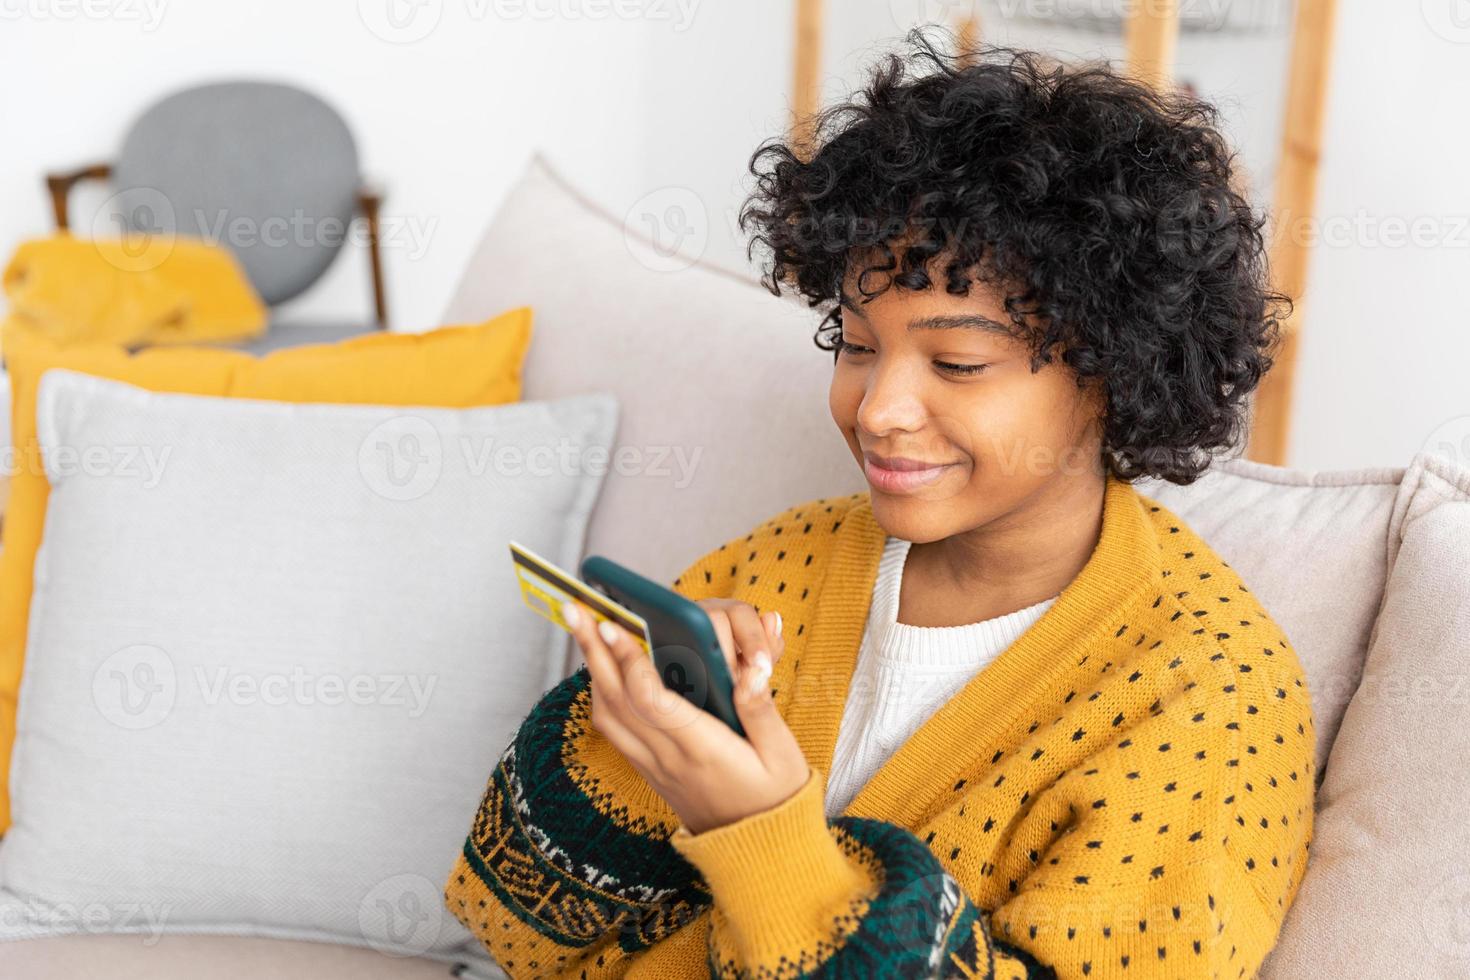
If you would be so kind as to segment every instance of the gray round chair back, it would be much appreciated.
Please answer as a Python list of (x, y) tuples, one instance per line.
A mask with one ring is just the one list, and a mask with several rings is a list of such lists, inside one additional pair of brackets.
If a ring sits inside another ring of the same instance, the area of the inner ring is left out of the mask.
[(319, 97), (286, 84), (238, 80), (195, 87), (168, 96), (144, 112), (128, 131), (112, 171), (123, 222), (136, 232), (192, 234), (229, 247), (240, 260), (252, 285), (265, 303), (274, 306), (303, 292), (327, 270), (346, 239), (355, 210), (360, 177), (357, 149), (344, 120)]

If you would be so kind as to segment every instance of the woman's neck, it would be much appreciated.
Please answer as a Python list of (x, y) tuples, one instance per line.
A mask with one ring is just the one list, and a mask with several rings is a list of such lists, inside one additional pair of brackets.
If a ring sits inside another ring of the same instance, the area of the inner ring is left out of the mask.
[(903, 572), (898, 622), (918, 626), (947, 626), (968, 624), (1010, 613), (1056, 596), (1078, 575), (1094, 551), (1101, 532), (1105, 481), (1059, 481), (986, 525), (933, 542), (912, 544)]

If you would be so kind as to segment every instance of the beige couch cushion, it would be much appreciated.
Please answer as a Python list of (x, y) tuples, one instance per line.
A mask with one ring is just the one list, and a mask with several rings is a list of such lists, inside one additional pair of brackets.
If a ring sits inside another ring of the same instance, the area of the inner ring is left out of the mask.
[(547, 399), (595, 390), (612, 391), (621, 405), (617, 445), (629, 463), (609, 469), (589, 532), (586, 552), (604, 554), (656, 580), (669, 582), (697, 557), (797, 501), (862, 491), (867, 484), (826, 408), (833, 358), (812, 343), (817, 316), (788, 293), (775, 297), (756, 281), (704, 263), (671, 259), (652, 251), (637, 215), (626, 224), (582, 197), (537, 154), (503, 201), (478, 247), (444, 316), (452, 319), (522, 305), (534, 308), (533, 337), (524, 367), (523, 399)]
[(1388, 535), (1389, 576), (1360, 686), (1347, 707), (1318, 793), (1316, 827), (1307, 877), (1263, 977), (1470, 977), (1470, 823), (1467, 819), (1466, 760), (1470, 758), (1470, 471), (1439, 457), (1422, 454), (1410, 462), (1394, 502)]

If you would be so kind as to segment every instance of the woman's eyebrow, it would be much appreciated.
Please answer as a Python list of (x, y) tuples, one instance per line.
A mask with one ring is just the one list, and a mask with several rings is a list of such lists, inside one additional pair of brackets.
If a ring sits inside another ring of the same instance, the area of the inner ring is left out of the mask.
[[(980, 314), (944, 314), (917, 318), (908, 325), (908, 331), (935, 329), (971, 329), (996, 333), (1009, 337), (1017, 336), (1017, 331), (1014, 327), (1006, 325)], [(853, 312), (861, 319), (867, 320), (865, 312), (852, 302), (845, 293), (839, 293), (839, 301), (841, 306)]]
[(931, 329), (972, 329), (1001, 334), (1008, 337), (1015, 336), (1015, 330), (992, 319), (978, 314), (953, 314), (917, 318), (908, 325), (908, 331)]

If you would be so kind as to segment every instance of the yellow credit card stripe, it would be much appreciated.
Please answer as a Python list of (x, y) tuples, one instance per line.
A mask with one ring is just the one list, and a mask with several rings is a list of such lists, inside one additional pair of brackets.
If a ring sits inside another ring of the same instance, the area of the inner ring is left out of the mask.
[(596, 619), (615, 622), (629, 632), (647, 653), (652, 653), (646, 620), (569, 575), (557, 566), (516, 542), (509, 542), (523, 600), (534, 611), (565, 629), (568, 628), (561, 614), (561, 603), (573, 598), (585, 605)]
[(575, 596), (579, 601), (592, 606), (609, 618), (635, 633), (642, 629), (644, 621), (621, 606), (614, 603), (582, 582), (568, 577), (553, 566), (531, 556), (519, 553), (513, 549), (513, 557), (517, 564), (532, 571), (540, 578), (559, 590), (566, 597)]

